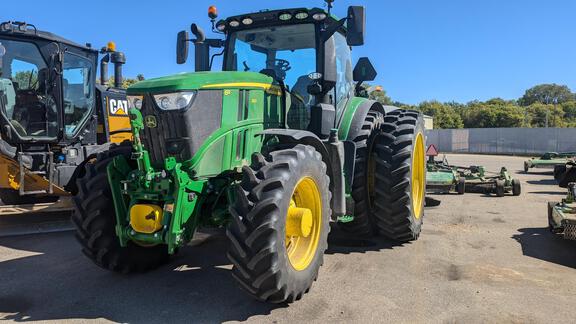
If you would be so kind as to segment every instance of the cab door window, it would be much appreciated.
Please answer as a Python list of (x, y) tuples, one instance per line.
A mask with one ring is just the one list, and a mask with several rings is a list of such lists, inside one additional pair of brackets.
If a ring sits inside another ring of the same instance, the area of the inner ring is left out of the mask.
[(90, 60), (72, 53), (67, 52), (64, 56), (62, 80), (64, 101), (64, 111), (65, 133), (67, 137), (73, 137), (79, 130), (92, 113), (94, 102), (94, 83), (92, 75), (93, 71), (93, 64)]
[(50, 74), (46, 63), (37, 47), (32, 43), (10, 40), (0, 39), (0, 111), (8, 121), (16, 133), (23, 138), (35, 138), (42, 137), (55, 138), (58, 133), (58, 114), (56, 102), (53, 95), (49, 80)]
[(354, 83), (353, 78), (353, 70), (351, 60), (351, 51), (344, 36), (338, 32), (333, 35), (336, 55), (336, 65), (337, 79), (335, 88), (337, 108), (337, 118), (339, 119), (348, 101), (353, 94)]

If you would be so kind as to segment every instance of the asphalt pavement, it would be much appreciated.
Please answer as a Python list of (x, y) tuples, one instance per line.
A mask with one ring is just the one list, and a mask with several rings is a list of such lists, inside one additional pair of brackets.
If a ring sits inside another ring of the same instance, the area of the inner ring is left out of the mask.
[(547, 231), (546, 202), (562, 200), (566, 191), (556, 186), (550, 172), (532, 169), (528, 175), (521, 172), (523, 158), (480, 155), (448, 155), (449, 162), (462, 165), (481, 164), (494, 171), (505, 165), (522, 183), (522, 196), (498, 198), (482, 194), (434, 195), (442, 201), (440, 206), (427, 209), (423, 231), (419, 241), (401, 245), (383, 239), (347, 237), (335, 227), (330, 236), (330, 245), (317, 282), (303, 299), (290, 305), (270, 305), (253, 300), (240, 289), (230, 274), (230, 265), (225, 256), (227, 240), (220, 232), (203, 236), (200, 244), (184, 248), (168, 265), (149, 273), (134, 275), (118, 275), (100, 269), (83, 256), (71, 231), (0, 237), (0, 319), (18, 321), (166, 323), (190, 322), (207, 323), (238, 321), (271, 323), (324, 322), (465, 323), (503, 322), (508, 323), (573, 323), (576, 303), (576, 242), (563, 240)]

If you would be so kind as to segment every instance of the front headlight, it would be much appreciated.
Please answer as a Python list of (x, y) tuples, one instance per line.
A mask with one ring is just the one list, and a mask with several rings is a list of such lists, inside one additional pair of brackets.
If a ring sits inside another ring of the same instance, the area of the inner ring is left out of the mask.
[(175, 110), (187, 108), (195, 95), (195, 91), (189, 91), (187, 92), (182, 92), (170, 93), (154, 95), (155, 103), (163, 110)]
[(127, 96), (127, 99), (129, 107), (127, 108), (135, 108), (139, 110), (142, 108), (143, 96)]

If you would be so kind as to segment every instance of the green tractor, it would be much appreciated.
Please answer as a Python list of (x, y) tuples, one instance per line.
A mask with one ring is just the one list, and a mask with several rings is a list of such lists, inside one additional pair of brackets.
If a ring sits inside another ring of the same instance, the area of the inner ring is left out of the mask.
[[(112, 148), (87, 165), (84, 175), (78, 180), (79, 193), (74, 198), (76, 209), (73, 219), (84, 253), (96, 264), (106, 269), (123, 273), (149, 270), (162, 264), (189, 242), (199, 227), (226, 227), (230, 246), (227, 255), (233, 266), (232, 273), (242, 287), (259, 300), (276, 303), (296, 301), (309, 290), (321, 267), (331, 221), (338, 222), (344, 230), (359, 236), (381, 235), (400, 242), (415, 240), (420, 234), (424, 211), (426, 169), (423, 119), (420, 113), (385, 106), (367, 98), (360, 84), (377, 76), (368, 58), (363, 58), (352, 68), (351, 47), (364, 44), (365, 8), (358, 6), (349, 7), (346, 18), (339, 19), (330, 14), (329, 10), (301, 8), (254, 12), (217, 21), (214, 7), (209, 10), (213, 28), (222, 38), (207, 39), (199, 26), (192, 25), (193, 40), (183, 31), (178, 34), (177, 62), (186, 62), (189, 41), (195, 44), (195, 73), (186, 73), (139, 82), (128, 89), (129, 111), (134, 140)], [(222, 71), (210, 72), (213, 62), (212, 49), (219, 49), (215, 55), (223, 55)]]

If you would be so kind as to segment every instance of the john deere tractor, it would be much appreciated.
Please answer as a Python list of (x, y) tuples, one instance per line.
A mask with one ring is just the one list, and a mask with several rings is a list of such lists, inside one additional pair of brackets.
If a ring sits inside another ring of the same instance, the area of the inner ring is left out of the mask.
[(107, 81), (107, 65), (110, 60), (115, 64), (115, 88), (96, 84), (96, 69), (99, 51), (87, 46), (80, 45), (50, 33), (38, 30), (32, 24), (8, 21), (0, 24), (0, 200), (9, 205), (53, 200), (76, 191), (76, 177), (84, 171), (82, 166), (99, 152), (108, 150), (110, 143), (131, 139), (131, 135), (125, 90), (119, 88), (122, 76), (121, 70), (125, 60), (123, 53), (115, 51), (113, 43), (100, 51), (103, 55), (101, 62), (101, 81)]
[[(129, 111), (134, 141), (113, 147), (86, 165), (85, 174), (78, 179), (79, 194), (75, 196), (77, 236), (86, 255), (99, 266), (117, 272), (145, 271), (159, 266), (191, 240), (200, 226), (226, 226), (230, 246), (227, 256), (233, 265), (232, 274), (243, 288), (258, 299), (275, 303), (296, 301), (309, 290), (321, 267), (331, 221), (338, 222), (344, 230), (359, 236), (381, 235), (400, 242), (415, 240), (420, 234), (424, 211), (426, 170), (423, 119), (419, 113), (385, 106), (364, 97), (361, 84), (375, 78), (376, 73), (368, 58), (362, 58), (352, 68), (351, 47), (364, 44), (365, 9), (353, 5), (342, 20), (321, 9), (300, 8), (262, 11), (234, 16), (218, 21), (215, 8), (209, 10), (214, 29), (221, 37), (208, 39), (198, 26), (192, 25), (193, 40), (185, 31), (178, 33), (177, 59), (180, 64), (186, 61), (189, 41), (195, 45), (195, 71), (139, 82), (128, 89)], [(213, 62), (210, 49), (223, 56), (222, 72), (210, 72)]]

